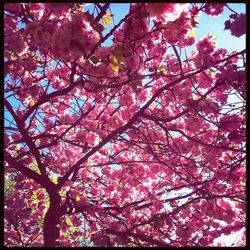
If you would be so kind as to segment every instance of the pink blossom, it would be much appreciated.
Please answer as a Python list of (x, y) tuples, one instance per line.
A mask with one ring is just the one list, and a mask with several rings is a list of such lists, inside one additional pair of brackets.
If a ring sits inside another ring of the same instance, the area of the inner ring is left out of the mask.
[(201, 53), (209, 54), (213, 52), (214, 52), (214, 51), (216, 47), (215, 38), (212, 36), (206, 36), (205, 38), (199, 41), (196, 45), (197, 48), (200, 52)]
[(215, 96), (218, 101), (222, 104), (226, 104), (227, 102), (228, 96), (219, 89), (216, 91), (215, 92)]
[(238, 127), (239, 129), (242, 123), (242, 118), (240, 116), (236, 115), (226, 115), (224, 116), (223, 116), (220, 122), (220, 128), (224, 130), (230, 131), (234, 131), (238, 129)]
[(204, 7), (204, 10), (206, 14), (213, 16), (217, 16), (221, 14), (223, 12), (225, 4), (219, 3), (206, 3)]
[(235, 143), (241, 143), (244, 139), (243, 134), (238, 131), (233, 131), (229, 133), (228, 138), (229, 140)]
[(163, 3), (159, 4), (158, 2), (158, 4), (154, 3), (150, 3), (146, 4), (146, 6), (147, 11), (150, 13), (150, 16), (160, 18), (160, 16), (164, 14), (166, 12), (174, 12), (175, 10), (175, 5), (177, 4), (167, 3)]
[(68, 11), (70, 7), (72, 7), (73, 4), (71, 3), (46, 3), (44, 4), (46, 8), (47, 10), (48, 8), (48, 10), (53, 12), (53, 14), (58, 15), (60, 15)]
[(7, 36), (5, 38), (4, 44), (6, 48), (7, 49), (11, 51), (15, 51), (17, 53), (23, 53), (25, 51), (26, 45), (25, 43), (18, 32), (14, 33), (11, 33)]
[(17, 25), (18, 23), (17, 18), (13, 18), (11, 15), (11, 17), (9, 16), (5, 16), (4, 19), (4, 28), (5, 32), (9, 32), (7, 33), (13, 32), (17, 30)]
[(215, 61), (214, 57), (211, 54), (207, 53), (200, 53), (196, 56), (195, 60), (195, 64), (197, 68), (204, 67), (210, 67), (214, 65)]
[(199, 87), (204, 88), (210, 88), (212, 85), (212, 83), (208, 75), (207, 77), (207, 74), (203, 73), (202, 73), (201, 74), (200, 73), (198, 77), (199, 81), (198, 79), (199, 85)]
[(52, 36), (54, 29), (51, 23), (49, 22), (39, 23), (41, 22), (34, 22), (29, 24), (28, 24), (25, 31), (31, 38), (31, 42), (35, 44), (37, 46), (41, 48), (47, 48), (51, 46), (52, 40)]
[(158, 19), (162, 21), (172, 21), (177, 18), (178, 18), (181, 13), (187, 6), (186, 4), (167, 3), (147, 3), (146, 6), (147, 11), (149, 12), (150, 16)]
[(13, 12), (18, 11), (16, 12), (20, 11), (20, 5), (22, 4), (18, 3), (7, 3), (4, 5), (4, 9), (8, 11), (10, 10), (11, 11), (15, 11)]
[(239, 37), (245, 34), (246, 32), (246, 15), (244, 14), (240, 14), (231, 24), (230, 26), (231, 34), (237, 37)]
[(137, 71), (140, 65), (140, 59), (138, 55), (134, 54), (134, 55), (129, 56), (125, 58), (125, 61), (127, 69), (132, 73), (136, 71), (136, 69)]
[(147, 100), (148, 91), (145, 89), (140, 92), (140, 93), (137, 97), (139, 101), (143, 103), (144, 102)]
[(123, 95), (120, 97), (119, 103), (121, 106), (125, 106), (127, 107), (132, 106), (132, 105), (134, 102), (134, 94), (128, 94), (130, 93)]
[(89, 132), (88, 134), (87, 132), (86, 138), (86, 142), (87, 142), (92, 146), (94, 146), (97, 142), (97, 135), (95, 133), (91, 132)]

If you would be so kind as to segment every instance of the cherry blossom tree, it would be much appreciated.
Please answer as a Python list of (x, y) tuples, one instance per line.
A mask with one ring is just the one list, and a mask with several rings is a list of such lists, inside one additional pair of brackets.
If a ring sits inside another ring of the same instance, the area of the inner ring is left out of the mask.
[(215, 240), (222, 236), (242, 232), (235, 245), (245, 246), (245, 101), (246, 97), (245, 50), (229, 52), (226, 48), (217, 48), (215, 38), (210, 34), (199, 40), (195, 38), (194, 29), (199, 27), (199, 16), (206, 15), (213, 18), (229, 8), (231, 14), (220, 32), (229, 32), (236, 38), (245, 34), (245, 14), (236, 12), (226, 4), (205, 4), (143, 3), (130, 4), (129, 12), (116, 23), (110, 3), (94, 3), (91, 11), (86, 11), (86, 4), (61, 3), (10, 3), (4, 5), (4, 53), (5, 129), (4, 133), (5, 159), (4, 173), (5, 177), (4, 197), (5, 201), (4, 226), (4, 246), (209, 246), (215, 246)]

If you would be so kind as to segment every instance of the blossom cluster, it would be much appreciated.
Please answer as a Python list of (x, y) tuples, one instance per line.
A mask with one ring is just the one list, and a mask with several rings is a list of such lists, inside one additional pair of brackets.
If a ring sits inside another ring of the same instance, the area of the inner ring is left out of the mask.
[[(60, 26), (56, 29), (52, 21), (48, 21), (42, 22), (39, 21), (28, 24), (26, 28), (26, 33), (30, 38), (30, 44), (37, 46), (37, 48), (42, 49), (50, 49), (54, 57), (58, 59), (61, 58), (67, 61), (73, 61), (77, 60), (81, 56), (86, 56), (100, 39), (100, 35), (90, 24), (87, 20), (83, 12), (78, 12), (73, 15), (71, 20), (63, 21)], [(55, 10), (57, 14), (58, 9), (55, 9)]]
[(230, 20), (226, 21), (225, 24), (225, 29), (229, 29), (230, 30), (232, 35), (238, 37), (239, 37), (245, 34), (246, 32), (246, 15), (242, 13), (239, 15), (234, 14), (230, 15)]

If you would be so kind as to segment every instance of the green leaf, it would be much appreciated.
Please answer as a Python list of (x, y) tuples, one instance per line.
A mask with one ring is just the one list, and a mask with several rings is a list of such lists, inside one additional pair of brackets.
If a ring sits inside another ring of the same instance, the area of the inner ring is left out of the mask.
[(112, 23), (112, 20), (108, 17), (103, 17), (102, 20), (104, 26), (108, 26), (107, 25)]
[(110, 66), (115, 73), (118, 73), (119, 69), (119, 62), (117, 58), (118, 57), (112, 56), (110, 60)]
[(76, 231), (76, 227), (71, 227), (69, 230), (71, 233), (72, 234)]
[(68, 217), (67, 216), (65, 223), (66, 221), (66, 224), (70, 226), (73, 225), (71, 219)]
[(6, 180), (5, 183), (4, 188), (4, 192), (7, 193), (8, 196), (12, 197), (14, 193), (16, 184), (16, 181), (15, 181), (10, 178)]
[(75, 197), (76, 201), (80, 201), (81, 200), (81, 196), (80, 195), (76, 195), (76, 199)]
[(36, 163), (34, 162), (30, 164), (29, 167), (35, 172), (39, 174), (41, 174), (41, 173)]
[(40, 227), (42, 227), (44, 223), (44, 216), (43, 216), (38, 220), (37, 225)]
[(191, 38), (192, 37), (195, 37), (195, 33), (194, 29), (192, 29), (189, 34)]
[(54, 184), (58, 184), (58, 179), (56, 175), (54, 174), (52, 174), (50, 178), (51, 180)]
[(103, 16), (102, 21), (103, 25), (106, 26), (112, 23), (112, 19), (110, 18), (114, 15), (111, 13), (107, 13)]
[(159, 70), (163, 75), (167, 75), (167, 70), (162, 66), (164, 65), (160, 65)]

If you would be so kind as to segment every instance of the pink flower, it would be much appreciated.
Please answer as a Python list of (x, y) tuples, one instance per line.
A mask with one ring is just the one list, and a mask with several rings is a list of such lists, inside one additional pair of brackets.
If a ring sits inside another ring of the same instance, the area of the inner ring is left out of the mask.
[(10, 10), (15, 12), (19, 12), (21, 8), (20, 9), (21, 5), (22, 4), (16, 3), (7, 3), (4, 5), (4, 9), (9, 11)]
[(231, 34), (237, 37), (239, 37), (245, 34), (246, 32), (246, 15), (244, 14), (240, 14), (231, 24), (230, 28), (231, 32)]
[(40, 192), (37, 194), (37, 199), (39, 200), (43, 200), (45, 197), (44, 193)]
[(90, 133), (87, 133), (86, 137), (86, 141), (92, 146), (95, 146), (98, 142), (99, 140), (99, 136), (92, 132), (88, 132)]
[(43, 121), (45, 125), (45, 128), (49, 128), (49, 127), (53, 126), (53, 122), (47, 117), (44, 117)]
[(188, 132), (192, 132), (193, 133), (197, 132), (202, 128), (202, 124), (200, 120), (198, 118), (194, 117), (188, 117), (190, 118), (186, 119), (185, 128)]
[(196, 56), (195, 61), (195, 65), (197, 68), (204, 67), (209, 67), (213, 66), (215, 62), (214, 58), (211, 54), (207, 53), (200, 53)]
[(40, 48), (48, 48), (51, 46), (52, 40), (52, 35), (54, 31), (54, 29), (51, 23), (49, 22), (39, 23), (41, 22), (33, 22), (29, 24), (28, 24), (25, 31), (31, 38), (31, 42)]
[(204, 7), (204, 12), (209, 15), (213, 16), (217, 16), (221, 14), (223, 12), (225, 4), (217, 3), (206, 3)]
[(166, 12), (174, 12), (175, 10), (175, 5), (177, 4), (171, 3), (160, 3), (162, 4), (156, 3), (147, 3), (146, 6), (146, 8), (149, 13), (151, 17), (155, 17), (160, 18), (160, 16), (164, 14)]
[[(129, 18), (129, 22), (124, 24), (123, 29), (125, 30), (129, 30), (128, 34), (126, 35), (130, 38), (128, 39), (136, 39), (141, 37), (149, 31), (150, 27), (146, 17), (147, 15), (147, 13), (143, 10), (145, 9), (140, 9), (133, 18)], [(132, 9), (137, 6), (135, 4), (132, 8)], [(143, 40), (146, 40), (144, 37)]]
[(181, 13), (187, 6), (187, 4), (166, 3), (165, 3), (147, 3), (146, 5), (146, 9), (149, 13), (151, 17), (153, 17), (162, 21), (172, 21), (179, 17)]
[(38, 19), (39, 19), (43, 16), (44, 12), (44, 11), (43, 7), (41, 3), (31, 3), (29, 4), (30, 12)]
[(130, 120), (131, 116), (129, 111), (126, 109), (122, 111), (121, 116), (124, 122), (125, 120), (126, 122)]
[(190, 80), (186, 80), (184, 81), (179, 85), (177, 85), (174, 89), (174, 93), (178, 98), (185, 99), (189, 99), (191, 97), (192, 93), (192, 84)]
[(61, 15), (69, 10), (69, 8), (73, 6), (75, 4), (69, 3), (46, 3), (44, 4), (46, 8), (47, 9), (53, 13), (55, 15)]
[(198, 75), (198, 79), (199, 87), (204, 88), (210, 88), (212, 86), (212, 82), (208, 76), (206, 74), (202, 73)]
[(222, 48), (218, 49), (213, 53), (213, 55), (216, 61), (218, 61), (222, 59), (226, 56), (227, 52), (227, 50)]
[(233, 131), (229, 133), (228, 138), (229, 140), (235, 143), (241, 143), (243, 140), (244, 139), (242, 133), (241, 133), (238, 131)]
[(6, 33), (10, 33), (11, 32), (16, 31), (18, 22), (17, 20), (18, 19), (11, 16), (5, 16), (4, 19), (4, 29)]
[(16, 33), (11, 33), (7, 36), (5, 38), (4, 44), (7, 50), (14, 51), (16, 53), (23, 53), (25, 50), (25, 43), (21, 37), (18, 32)]
[(119, 231), (121, 228), (121, 224), (117, 221), (113, 221), (110, 223), (110, 227), (114, 230)]
[(241, 117), (237, 115), (227, 115), (223, 116), (220, 122), (220, 128), (223, 130), (230, 131), (234, 131), (240, 128), (241, 125), (243, 121)]
[(222, 104), (223, 104), (223, 105), (227, 103), (228, 95), (224, 94), (223, 91), (222, 91), (218, 89), (215, 91), (215, 96), (218, 101)]
[(103, 174), (104, 174), (108, 176), (112, 173), (112, 169), (108, 166), (106, 167), (101, 170)]
[(95, 44), (99, 41), (100, 37), (99, 33), (91, 27), (91, 26), (86, 20), (83, 13), (75, 13), (71, 21), (68, 21), (61, 25), (59, 29), (54, 33), (52, 40), (52, 44), (53, 52), (54, 56), (58, 58), (62, 57), (65, 61), (72, 61), (76, 60), (81, 56), (88, 54)]
[(199, 51), (203, 53), (209, 54), (213, 52), (214, 52), (214, 51), (216, 47), (216, 45), (215, 40), (213, 36), (206, 36), (206, 37), (198, 42), (196, 46)]
[(140, 57), (138, 55), (134, 54), (134, 55), (129, 56), (125, 58), (125, 63), (128, 70), (132, 73), (136, 71), (136, 69), (137, 71), (140, 65)]
[(192, 28), (191, 21), (191, 19), (188, 13), (189, 12), (183, 11), (180, 16), (176, 19), (172, 21), (169, 21), (165, 24), (167, 25), (163, 25), (164, 29), (163, 33), (162, 31), (164, 37), (167, 41), (168, 43), (173, 44), (179, 44), (180, 47), (182, 47), (186, 46), (186, 42), (190, 43), (191, 42), (192, 44), (192, 41), (188, 40), (185, 39), (188, 37), (189, 37), (189, 32)]
[(68, 33), (62, 28), (60, 29), (58, 29), (53, 36), (53, 46), (60, 50), (66, 49), (70, 47), (70, 33)]
[(132, 105), (134, 102), (134, 94), (128, 94), (130, 93), (124, 95), (123, 94), (120, 98), (119, 104), (122, 106), (126, 106), (127, 107), (132, 106)]
[(95, 44), (99, 41), (100, 37), (98, 32), (94, 30), (90, 30), (90, 31), (83, 32), (82, 34), (84, 38), (84, 41), (85, 51), (90, 51)]
[(69, 105), (63, 103), (62, 102), (58, 108), (58, 113), (61, 114), (65, 114), (65, 113), (69, 107)]
[(139, 101), (143, 103), (144, 102), (145, 102), (147, 98), (148, 92), (145, 88), (144, 91), (143, 89), (137, 97)]

